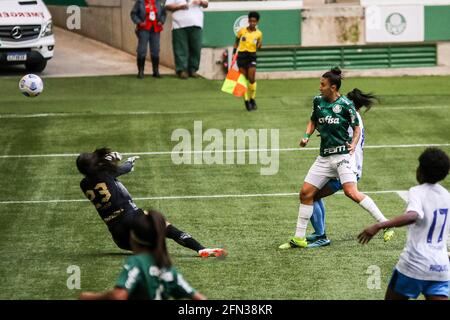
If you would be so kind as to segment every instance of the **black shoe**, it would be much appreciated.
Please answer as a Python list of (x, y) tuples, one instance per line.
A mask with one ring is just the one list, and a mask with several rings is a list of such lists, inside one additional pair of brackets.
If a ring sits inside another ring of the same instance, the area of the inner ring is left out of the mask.
[(139, 58), (137, 59), (138, 73), (137, 78), (142, 79), (144, 78), (145, 59), (146, 58)]
[(257, 110), (257, 105), (255, 100), (254, 99), (250, 99), (250, 104), (252, 112), (253, 110)]
[(151, 58), (152, 62), (152, 66), (153, 72), (152, 76), (156, 78), (161, 78), (161, 76), (159, 72), (159, 57), (154, 57), (152, 56)]
[(252, 109), (252, 107), (250, 101), (245, 100), (244, 102), (245, 104), (245, 108), (246, 106), (247, 111), (251, 111)]
[(189, 77), (188, 73), (185, 71), (181, 71), (178, 76), (180, 79), (187, 80)]

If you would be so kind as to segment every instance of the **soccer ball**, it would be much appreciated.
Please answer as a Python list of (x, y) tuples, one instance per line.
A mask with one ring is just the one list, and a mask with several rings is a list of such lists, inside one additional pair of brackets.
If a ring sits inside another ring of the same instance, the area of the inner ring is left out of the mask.
[(30, 97), (35, 97), (39, 95), (43, 90), (44, 87), (42, 79), (38, 76), (33, 74), (27, 74), (20, 80), (19, 84), (19, 88), (20, 90), (25, 96)]

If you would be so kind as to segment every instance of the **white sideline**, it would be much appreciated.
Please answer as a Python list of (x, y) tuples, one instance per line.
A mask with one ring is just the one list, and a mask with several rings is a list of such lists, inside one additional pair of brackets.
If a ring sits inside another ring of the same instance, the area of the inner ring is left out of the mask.
[[(218, 150), (214, 152), (221, 153), (228, 153), (263, 152), (271, 152), (276, 151), (281, 152), (304, 151), (308, 151), (319, 150), (318, 146), (313, 148), (291, 148), (269, 149), (251, 149), (223, 150)], [(386, 145), (378, 145), (364, 146), (364, 149), (395, 148), (407, 148), (430, 147), (437, 147), (450, 146), (450, 143), (446, 143), (442, 144), (408, 144)], [(47, 154), (25, 155), (0, 155), (0, 159), (17, 158), (30, 158), (53, 157), (74, 157), (78, 156), (78, 153), (64, 153), (62, 154)], [(153, 152), (132, 152), (122, 153), (122, 155), (129, 156), (139, 155), (140, 156), (149, 155), (147, 156), (158, 155), (171, 155), (173, 151), (157, 151)], [(205, 151), (185, 151), (186, 154), (210, 153), (210, 151)]]
[[(65, 117), (88, 116), (96, 116), (100, 115), (113, 116), (136, 115), (157, 115), (186, 114), (205, 113), (205, 111), (138, 111), (134, 112), (113, 112), (107, 113), (85, 112), (63, 113), (47, 113), (25, 114), (0, 114), (0, 119), (20, 119), (35, 118), (58, 117)], [(388, 111), (395, 110), (432, 109), (439, 109), (448, 108), (448, 105), (444, 105), (440, 106), (403, 106), (380, 108), (373, 110), (379, 110), (384, 112)]]
[[(268, 194), (230, 194), (208, 195), (196, 195), (174, 196), (166, 196), (144, 197), (137, 197), (132, 199), (137, 201), (148, 200), (177, 200), (200, 199), (242, 198), (259, 197), (273, 197), (294, 196), (298, 196), (298, 193), (270, 193)], [(52, 203), (82, 202), (87, 202), (87, 199), (57, 199), (53, 200), (38, 200), (16, 201), (0, 201), (0, 204), (29, 204)], [(362, 191), (363, 193), (368, 194), (377, 194), (396, 193), (398, 194), (406, 191), (396, 190), (386, 190), (384, 191)], [(337, 192), (336, 194), (344, 195), (343, 192)]]
[(139, 111), (135, 112), (121, 112), (99, 113), (93, 113), (89, 112), (81, 113), (83, 112), (67, 113), (48, 113), (26, 114), (0, 114), (0, 118), (11, 119), (41, 118), (52, 117), (63, 117), (90, 116), (94, 116), (103, 115), (107, 116), (138, 115), (157, 115), (184, 114), (203, 113), (200, 111), (196, 112), (192, 111), (178, 111), (180, 112), (174, 111), (173, 112), (167, 111)]
[(408, 191), (398, 191), (397, 193), (401, 199), (402, 198), (405, 202), (408, 202)]

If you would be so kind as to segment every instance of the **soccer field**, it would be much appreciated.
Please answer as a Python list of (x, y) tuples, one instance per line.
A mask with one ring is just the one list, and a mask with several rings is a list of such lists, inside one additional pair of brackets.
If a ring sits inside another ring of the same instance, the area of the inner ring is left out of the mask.
[[(384, 243), (380, 234), (365, 247), (357, 243), (356, 235), (373, 221), (369, 214), (341, 194), (326, 199), (328, 235), (332, 242), (330, 246), (317, 249), (279, 251), (278, 246), (294, 234), (298, 211), (298, 191), (308, 170), (318, 153), (319, 137), (313, 136), (307, 150), (295, 150), (303, 133), (311, 111), (311, 102), (319, 87), (318, 79), (258, 81), (258, 112), (247, 113), (241, 100), (220, 92), (221, 82), (199, 79), (183, 81), (168, 76), (158, 81), (148, 78), (140, 82), (133, 76), (45, 79), (45, 92), (37, 98), (24, 98), (17, 89), (18, 78), (0, 78), (0, 138), (2, 149), (0, 157), (0, 274), (2, 285), (0, 299), (76, 299), (82, 290), (104, 290), (112, 287), (128, 253), (117, 248), (94, 208), (84, 197), (79, 187), (81, 177), (75, 166), (76, 154), (103, 146), (128, 154), (141, 154), (134, 171), (120, 178), (141, 208), (158, 208), (175, 226), (190, 233), (206, 246), (225, 246), (230, 253), (226, 259), (200, 258), (193, 252), (169, 240), (169, 249), (175, 265), (190, 284), (211, 299), (382, 299), (391, 273), (405, 242), (406, 228), (398, 229), (392, 242)], [(415, 175), (419, 154), (426, 148), (422, 145), (437, 144), (449, 154), (450, 150), (450, 77), (401, 77), (397, 78), (350, 78), (343, 81), (342, 94), (356, 87), (378, 94), (382, 101), (363, 116), (366, 134), (366, 145), (363, 177), (359, 184), (359, 190), (367, 191), (388, 218), (402, 213), (406, 204), (396, 191), (404, 191), (416, 184)], [(210, 129), (279, 129), (279, 172), (273, 175), (260, 175), (261, 164), (195, 165), (174, 165), (170, 152), (177, 143), (171, 140), (172, 131), (182, 128), (194, 132), (194, 121), (202, 121), (204, 131)], [(67, 268), (72, 265), (79, 266), (81, 271), (81, 290), (67, 288)], [(381, 288), (370, 286), (372, 265), (380, 267)], [(450, 183), (448, 178), (442, 183), (448, 190)]]

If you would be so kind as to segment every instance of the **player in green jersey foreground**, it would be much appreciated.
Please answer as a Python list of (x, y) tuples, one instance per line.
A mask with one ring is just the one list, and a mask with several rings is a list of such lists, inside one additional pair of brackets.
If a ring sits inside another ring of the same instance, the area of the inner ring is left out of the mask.
[[(314, 98), (312, 114), (304, 135), (300, 142), (300, 147), (305, 147), (316, 128), (321, 134), (320, 154), (309, 171), (300, 192), (300, 202), (298, 218), (295, 236), (278, 247), (282, 249), (299, 248), (305, 248), (309, 245), (305, 236), (308, 223), (312, 215), (314, 198), (330, 179), (339, 178), (345, 195), (357, 203), (368, 212), (379, 222), (388, 221), (371, 198), (358, 191), (355, 160), (353, 154), (360, 137), (361, 131), (354, 104), (339, 92), (342, 78), (340, 68), (334, 68), (328, 72), (324, 73), (320, 81), (320, 95)], [(384, 235), (385, 242), (391, 239), (393, 235), (393, 229), (386, 229)], [(349, 138), (348, 129), (351, 125), (353, 132), (353, 136)]]
[(86, 300), (133, 300), (138, 299), (161, 300), (165, 300), (171, 297), (176, 299), (185, 298), (196, 300), (202, 300), (206, 299), (203, 295), (192, 288), (175, 269), (172, 265), (167, 249), (165, 239), (166, 222), (162, 214), (154, 210), (150, 210), (137, 218), (130, 233), (130, 241), (134, 255), (128, 258), (118, 278), (114, 289), (102, 293), (88, 292), (82, 292), (79, 299)]

